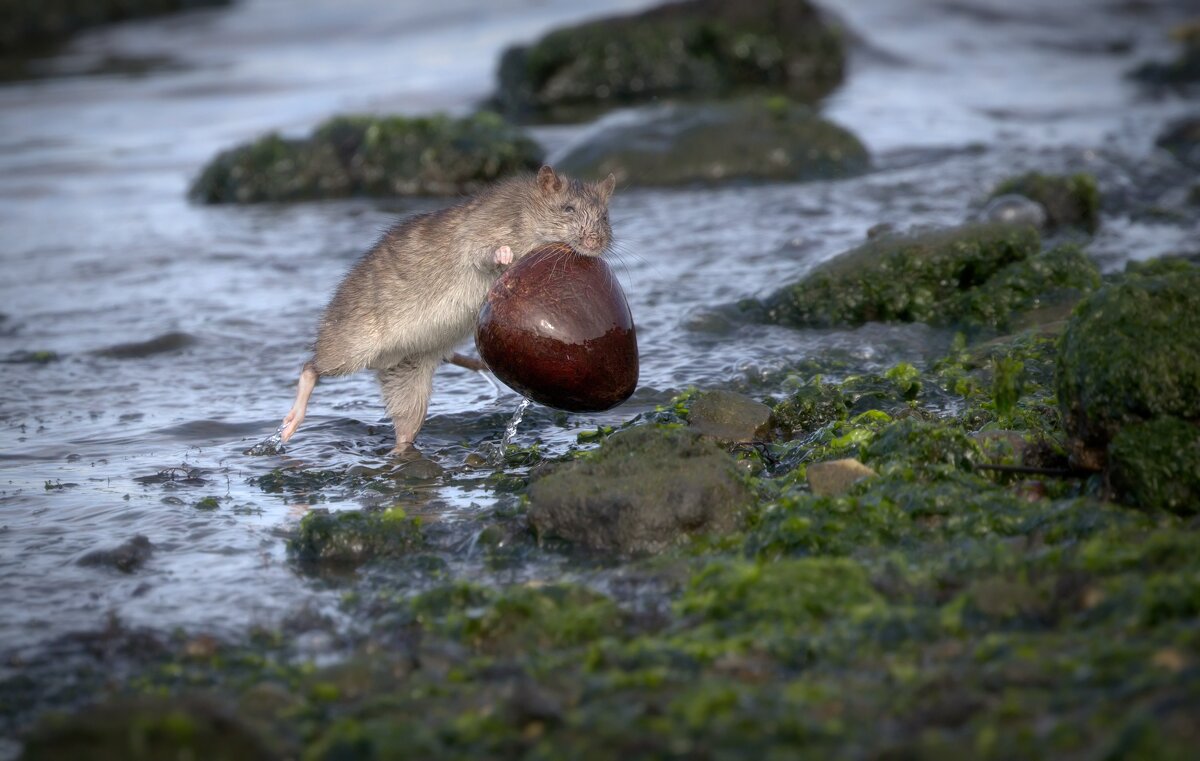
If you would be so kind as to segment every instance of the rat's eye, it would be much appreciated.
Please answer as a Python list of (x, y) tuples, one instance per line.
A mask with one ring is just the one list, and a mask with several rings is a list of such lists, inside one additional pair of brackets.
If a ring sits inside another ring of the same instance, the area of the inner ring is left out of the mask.
[(567, 204), (562, 207), (562, 211), (565, 213), (570, 214), (574, 213), (576, 210), (573, 205)]

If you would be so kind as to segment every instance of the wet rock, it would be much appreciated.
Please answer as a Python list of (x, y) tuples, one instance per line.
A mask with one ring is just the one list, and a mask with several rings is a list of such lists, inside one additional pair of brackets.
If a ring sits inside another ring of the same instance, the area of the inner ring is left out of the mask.
[(1031, 200), (1041, 205), (1046, 214), (1046, 226), (1051, 229), (1074, 227), (1094, 233), (1099, 224), (1099, 193), (1095, 178), (1090, 175), (1081, 173), (1069, 176), (1047, 175), (1035, 171), (1000, 182), (993, 190), (990, 198), (994, 200), (1014, 194)]
[(838, 496), (846, 493), (862, 479), (877, 476), (876, 471), (855, 459), (847, 458), (836, 460), (814, 463), (807, 467), (807, 479), (812, 493), (817, 496)]
[(26, 761), (48, 761), (62, 759), (210, 759), (214, 761), (267, 761), (280, 757), (272, 745), (237, 719), (214, 704), (196, 699), (155, 699), (114, 701), (69, 717), (53, 717), (43, 723), (28, 738), (22, 759)]
[(332, 513), (324, 509), (312, 509), (301, 521), (297, 533), (289, 542), (289, 551), (302, 563), (339, 567), (353, 567), (376, 558), (392, 556), (407, 556), (424, 544), (418, 520), (408, 518), (402, 509), (394, 507), (383, 511), (352, 510)]
[(775, 405), (773, 412), (777, 429), (787, 438), (814, 431), (832, 421), (845, 419), (847, 415), (847, 401), (836, 386), (820, 382), (819, 377), (800, 387), (784, 400)]
[(736, 528), (739, 513), (752, 497), (728, 455), (693, 431), (663, 430), (646, 426), (620, 432), (610, 437), (592, 458), (560, 466), (535, 479), (530, 488), (529, 516), (539, 534), (557, 536), (595, 550), (625, 554), (657, 552), (697, 534), (723, 534)]
[(1184, 515), (1193, 515), (1200, 512), (1200, 425), (1171, 417), (1160, 417), (1150, 421), (1128, 425), (1116, 434), (1108, 450), (1110, 480), (1121, 501), (1149, 509), (1161, 509)]
[(1027, 225), (1042, 229), (1047, 223), (1048, 218), (1046, 210), (1041, 204), (1022, 195), (1011, 193), (996, 196), (990, 199), (980, 214), (981, 221), (1018, 225)]
[(1147, 84), (1160, 87), (1179, 88), (1193, 86), (1200, 81), (1200, 23), (1194, 22), (1174, 29), (1174, 35), (1181, 44), (1181, 49), (1176, 58), (1170, 61), (1152, 61), (1141, 64), (1131, 72), (1131, 76)]
[(881, 430), (862, 452), (862, 458), (865, 462), (878, 464), (880, 470), (898, 474), (907, 479), (936, 477), (959, 471), (969, 471), (983, 459), (979, 444), (960, 428), (937, 423), (930, 423), (907, 417), (891, 424)]
[(771, 408), (742, 394), (720, 390), (701, 392), (692, 402), (688, 420), (690, 429), (724, 443), (762, 440), (768, 437), (771, 427)]
[(945, 304), (937, 322), (953, 322), (967, 328), (1006, 330), (1014, 327), (1014, 322), (1022, 319), (1033, 311), (1065, 304), (1068, 309), (1084, 295), (1097, 289), (1101, 285), (1100, 273), (1094, 262), (1076, 245), (1066, 244), (1005, 266), (979, 286), (960, 293)]
[(845, 54), (842, 38), (806, 0), (781, 0), (769, 3), (739, 3), (728, 0), (693, 0), (668, 4), (637, 15), (604, 19), (553, 31), (531, 46), (510, 48), (502, 55), (494, 104), (506, 114), (525, 117), (569, 119), (614, 106), (649, 101), (668, 96), (725, 96), (744, 90), (768, 90), (807, 101), (826, 96), (843, 79)]
[(352, 116), (338, 117), (325, 122), (307, 139), (286, 139), (274, 134), (219, 154), (193, 183), (189, 197), (203, 203), (240, 203), (291, 201), (350, 196), (451, 196), (474, 193), (495, 180), (522, 171), (536, 169), (541, 163), (542, 151), (523, 131), (508, 124), (494, 114), (483, 112), (459, 120), (440, 115), (420, 118)]
[(142, 567), (153, 554), (153, 546), (146, 536), (138, 534), (126, 542), (111, 549), (97, 550), (87, 553), (78, 560), (79, 565), (88, 566), (109, 566), (125, 573), (132, 573)]
[(1074, 463), (1081, 467), (1099, 469), (1104, 465), (1107, 446), (1124, 426), (1165, 416), (1200, 422), (1200, 268), (1180, 259), (1130, 270), (1123, 281), (1108, 285), (1090, 296), (1076, 308), (1062, 339), (1057, 362), (1057, 393)]
[(983, 284), (1009, 264), (1034, 256), (1040, 248), (1040, 239), (1035, 228), (992, 224), (975, 224), (946, 229), (880, 237), (824, 263), (803, 280), (783, 288), (762, 301), (748, 300), (738, 305), (742, 312), (757, 320), (797, 327), (853, 326), (873, 321), (949, 323), (959, 316), (946, 307), (957, 296)]
[(1167, 127), (1156, 140), (1156, 145), (1163, 148), (1172, 154), (1183, 164), (1194, 169), (1200, 169), (1200, 113), (1178, 120)]
[(199, 7), (227, 5), (231, 0), (93, 0), (83, 3), (72, 0), (6, 0), (0, 7), (0, 54), (36, 53), (48, 46), (66, 39), (77, 32), (94, 26)]
[(612, 172), (621, 184), (663, 186), (740, 181), (803, 181), (850, 176), (865, 171), (870, 162), (866, 148), (852, 133), (787, 100), (754, 98), (728, 103), (674, 104), (643, 109), (635, 115), (624, 113), (594, 128), (583, 144), (569, 151), (558, 163), (564, 171), (585, 178), (600, 179)]
[(195, 337), (187, 333), (175, 331), (166, 333), (145, 341), (118, 344), (94, 351), (95, 356), (117, 359), (136, 359), (178, 351), (194, 345), (197, 341)]
[(989, 430), (974, 433), (970, 436), (979, 446), (984, 458), (991, 463), (1022, 464), (1024, 460), (1024, 455), (1031, 447), (1021, 432), (1009, 430)]

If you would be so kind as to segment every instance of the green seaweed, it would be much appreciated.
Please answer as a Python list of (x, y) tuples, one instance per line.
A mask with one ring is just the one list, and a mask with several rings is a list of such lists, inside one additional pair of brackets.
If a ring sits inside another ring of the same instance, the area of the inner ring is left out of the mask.
[(274, 133), (252, 143), (224, 151), (204, 168), (191, 187), (190, 198), (201, 203), (233, 203), (280, 202), (351, 196), (451, 196), (475, 192), (505, 176), (538, 168), (542, 158), (541, 150), (524, 132), (487, 111), (457, 120), (443, 115), (420, 117), (339, 116), (321, 124), (307, 139), (286, 139)]

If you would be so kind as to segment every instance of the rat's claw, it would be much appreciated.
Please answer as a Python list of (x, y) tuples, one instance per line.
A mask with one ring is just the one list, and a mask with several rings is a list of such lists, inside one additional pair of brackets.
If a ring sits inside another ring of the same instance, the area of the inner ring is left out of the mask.
[(513, 254), (512, 249), (506, 245), (496, 249), (494, 253), (494, 262), (499, 265), (507, 265), (512, 263), (513, 259)]

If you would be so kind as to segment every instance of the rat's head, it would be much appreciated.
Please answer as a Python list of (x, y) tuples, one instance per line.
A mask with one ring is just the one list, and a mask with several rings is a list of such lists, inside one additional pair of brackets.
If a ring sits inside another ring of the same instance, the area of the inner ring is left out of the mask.
[(608, 213), (608, 202), (615, 186), (615, 177), (611, 174), (601, 182), (593, 183), (570, 179), (558, 174), (550, 166), (542, 166), (536, 177), (534, 199), (530, 220), (533, 231), (541, 242), (563, 241), (571, 245), (581, 254), (598, 257), (607, 250), (613, 239)]

